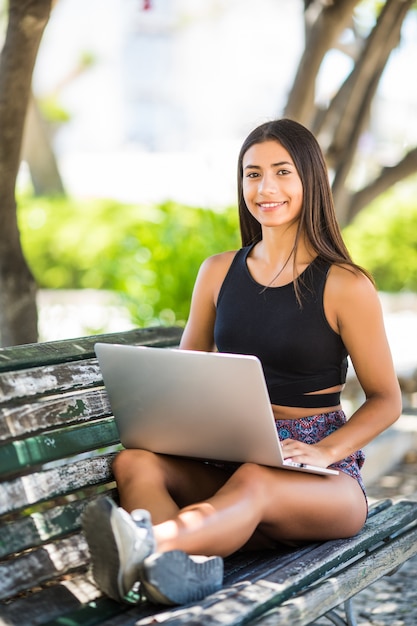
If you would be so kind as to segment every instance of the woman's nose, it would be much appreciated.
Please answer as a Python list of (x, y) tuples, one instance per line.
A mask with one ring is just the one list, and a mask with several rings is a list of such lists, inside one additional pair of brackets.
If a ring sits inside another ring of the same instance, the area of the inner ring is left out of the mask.
[(278, 189), (278, 183), (276, 177), (272, 174), (264, 174), (260, 182), (259, 189), (260, 193), (275, 193)]

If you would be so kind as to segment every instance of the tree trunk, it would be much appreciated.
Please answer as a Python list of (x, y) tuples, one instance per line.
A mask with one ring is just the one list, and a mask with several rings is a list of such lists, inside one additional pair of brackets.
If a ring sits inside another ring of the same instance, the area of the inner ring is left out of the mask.
[(21, 246), (16, 211), (15, 186), (20, 163), (20, 158), (25, 119), (31, 91), (32, 74), (41, 38), (50, 15), (52, 0), (9, 0), (9, 19), (5, 42), (0, 58), (0, 327), (1, 341), (4, 346), (37, 341), (37, 325), (36, 284), (25, 260)]

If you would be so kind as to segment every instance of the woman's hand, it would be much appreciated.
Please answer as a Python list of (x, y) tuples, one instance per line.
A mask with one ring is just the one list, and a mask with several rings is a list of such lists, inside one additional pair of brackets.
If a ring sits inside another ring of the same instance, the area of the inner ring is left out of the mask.
[(329, 466), (335, 460), (331, 458), (330, 451), (325, 449), (321, 442), (318, 444), (308, 444), (292, 439), (284, 439), (281, 443), (285, 460), (294, 461), (292, 462), (307, 464), (325, 468)]

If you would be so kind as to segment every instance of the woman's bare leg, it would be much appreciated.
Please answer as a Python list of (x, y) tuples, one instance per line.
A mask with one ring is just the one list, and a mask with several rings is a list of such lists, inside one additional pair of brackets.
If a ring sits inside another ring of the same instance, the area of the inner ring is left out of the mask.
[(230, 478), (215, 467), (140, 451), (128, 451), (116, 459), (115, 472), (121, 494), (121, 504), (128, 510), (135, 508), (146, 508), (151, 512), (159, 551), (179, 549), (191, 554), (198, 554), (227, 556), (245, 545), (257, 529), (267, 537), (277, 541), (321, 540), (354, 535), (362, 526), (366, 517), (366, 503), (361, 489), (355, 480), (341, 472), (338, 476), (320, 476), (247, 464), (241, 465)]
[(190, 504), (209, 498), (216, 493), (227, 480), (230, 474), (212, 465), (179, 457), (160, 455), (142, 450), (129, 449), (119, 453), (113, 464), (113, 469), (119, 490), (121, 506), (130, 512), (138, 508), (146, 509), (151, 512), (154, 525), (176, 517), (181, 508)]

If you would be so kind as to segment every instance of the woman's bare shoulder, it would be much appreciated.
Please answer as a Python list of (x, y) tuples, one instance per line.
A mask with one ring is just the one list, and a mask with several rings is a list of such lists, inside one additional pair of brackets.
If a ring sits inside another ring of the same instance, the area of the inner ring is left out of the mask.
[(236, 250), (232, 251), (227, 251), (213, 255), (205, 259), (201, 266), (201, 272), (206, 274), (225, 275), (230, 267), (237, 252)]
[(368, 325), (376, 324), (377, 319), (382, 321), (382, 314), (380, 300), (375, 286), (368, 276), (356, 268), (348, 265), (339, 265), (333, 264), (330, 270), (325, 292), (325, 299), (326, 313), (331, 324), (340, 333), (350, 327), (359, 329)]
[(377, 294), (375, 286), (371, 280), (366, 274), (355, 267), (347, 264), (333, 264), (330, 269), (328, 281), (328, 285), (331, 291), (340, 298), (350, 300), (365, 297), (369, 297), (374, 298)]
[(209, 257), (204, 260), (200, 267), (194, 289), (194, 294), (207, 294), (212, 302), (216, 302), (219, 291), (236, 254), (236, 251), (227, 251)]
[(238, 250), (228, 250), (230, 251), (225, 251), (211, 256), (205, 259), (204, 263), (214, 267), (221, 267), (225, 265), (230, 264), (233, 260)]

